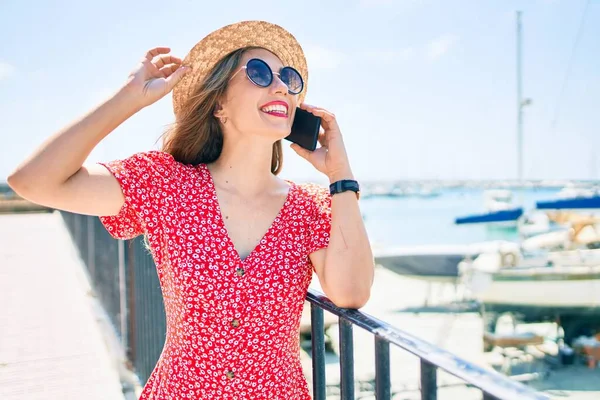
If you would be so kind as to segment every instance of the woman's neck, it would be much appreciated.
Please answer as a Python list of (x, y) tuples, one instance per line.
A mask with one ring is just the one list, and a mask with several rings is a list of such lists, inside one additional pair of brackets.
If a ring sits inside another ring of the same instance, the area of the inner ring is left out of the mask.
[(270, 149), (268, 156), (263, 150), (263, 155), (260, 156), (251, 150), (246, 150), (243, 153), (239, 147), (235, 152), (228, 152), (224, 150), (216, 161), (208, 165), (209, 170), (216, 185), (244, 197), (254, 197), (267, 191), (276, 190), (282, 181), (271, 172), (271, 164), (272, 150)]

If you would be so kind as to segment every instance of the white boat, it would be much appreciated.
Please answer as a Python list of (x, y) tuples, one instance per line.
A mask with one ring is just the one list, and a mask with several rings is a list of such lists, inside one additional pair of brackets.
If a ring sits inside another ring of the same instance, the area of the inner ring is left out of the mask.
[(527, 213), (521, 217), (518, 221), (518, 230), (520, 237), (525, 238), (531, 237), (537, 235), (547, 233), (553, 229), (552, 222), (546, 212), (537, 212)]
[(591, 248), (596, 248), (600, 247), (600, 220), (598, 217), (582, 215), (575, 213), (557, 212), (548, 214), (550, 219), (562, 228), (546, 233), (533, 236), (522, 241), (521, 247), (525, 251), (550, 250), (569, 250)]
[(564, 188), (560, 190), (556, 197), (560, 199), (589, 198), (598, 195), (598, 191), (593, 188), (588, 187), (584, 187), (578, 186), (573, 183), (568, 183)]
[(516, 208), (512, 202), (513, 198), (512, 191), (505, 189), (491, 189), (484, 191), (484, 205), (487, 211), (498, 211), (511, 209)]
[(455, 281), (459, 277), (458, 268), (460, 262), (466, 258), (473, 258), (482, 253), (502, 249), (506, 251), (519, 248), (517, 243), (506, 241), (491, 241), (479, 243), (460, 245), (425, 245), (413, 246), (373, 247), (375, 262), (397, 274), (430, 281)]
[(553, 252), (532, 256), (525, 256), (520, 252), (492, 252), (482, 254), (475, 259), (461, 262), (459, 268), (462, 280), (469, 297), (480, 302), (488, 313), (498, 314), (508, 312), (521, 315), (522, 321), (535, 322), (549, 320), (558, 320), (562, 325), (565, 332), (565, 340), (569, 343), (587, 329), (600, 329), (600, 250), (574, 250)]
[(455, 220), (455, 224), (485, 224), (490, 227), (498, 227), (508, 229), (517, 229), (521, 238), (526, 238), (541, 234), (550, 232), (558, 228), (544, 211), (536, 210), (526, 212), (522, 207), (516, 206), (513, 202), (513, 195), (510, 190), (502, 189), (494, 189), (484, 191), (484, 200), (485, 212), (481, 214), (477, 214), (461, 217)]

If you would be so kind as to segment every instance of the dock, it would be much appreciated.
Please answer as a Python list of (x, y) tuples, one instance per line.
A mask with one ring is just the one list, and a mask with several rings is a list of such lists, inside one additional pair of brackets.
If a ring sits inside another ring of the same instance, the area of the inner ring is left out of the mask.
[(93, 294), (86, 279), (83, 266), (58, 213), (30, 213), (26, 214), (0, 214), (0, 236), (2, 243), (0, 254), (0, 398), (6, 400), (79, 399), (116, 400), (125, 399), (115, 357), (111, 356), (110, 336), (106, 334), (101, 324), (102, 314), (95, 304)]

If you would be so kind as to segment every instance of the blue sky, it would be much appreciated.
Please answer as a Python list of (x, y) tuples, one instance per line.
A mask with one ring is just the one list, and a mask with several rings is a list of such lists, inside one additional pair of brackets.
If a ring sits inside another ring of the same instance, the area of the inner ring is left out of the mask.
[[(516, 115), (515, 10), (523, 10), (523, 94), (533, 99), (524, 116), (525, 178), (569, 179), (594, 179), (600, 177), (600, 112), (600, 0), (590, 1), (566, 86), (560, 95), (575, 39), (587, 0), (472, 1), (412, 0), (373, 0), (269, 2), (171, 0), (167, 1), (73, 1), (31, 2), (7, 0), (0, 2), (0, 121), (1, 126), (0, 181), (49, 136), (114, 93), (149, 47), (168, 46), (181, 58), (199, 39), (221, 26), (242, 20), (261, 19), (280, 24), (294, 34), (306, 50), (310, 74), (306, 103), (324, 106), (337, 115), (356, 177), (365, 180), (422, 179), (508, 179), (516, 177)], [(108, 137), (89, 155), (88, 162), (127, 157), (135, 152), (158, 148), (157, 138), (173, 119), (170, 95), (132, 117)], [(282, 177), (298, 180), (324, 180), (320, 173), (286, 146)]]

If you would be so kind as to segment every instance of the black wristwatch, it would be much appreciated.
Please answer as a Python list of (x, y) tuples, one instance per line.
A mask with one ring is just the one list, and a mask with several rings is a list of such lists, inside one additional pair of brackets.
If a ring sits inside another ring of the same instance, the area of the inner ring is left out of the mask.
[(337, 193), (341, 193), (347, 191), (355, 191), (358, 200), (360, 197), (360, 188), (359, 183), (355, 180), (341, 180), (333, 183), (329, 186), (331, 196)]

